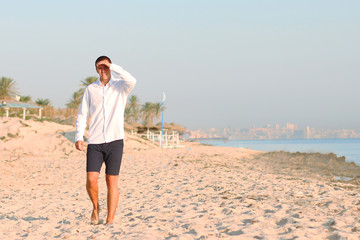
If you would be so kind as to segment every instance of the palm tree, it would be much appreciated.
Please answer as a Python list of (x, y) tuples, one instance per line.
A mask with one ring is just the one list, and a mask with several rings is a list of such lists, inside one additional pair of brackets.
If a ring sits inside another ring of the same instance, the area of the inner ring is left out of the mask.
[(131, 122), (130, 109), (128, 103), (125, 108), (124, 115), (124, 119), (126, 123)]
[(5, 100), (11, 99), (17, 95), (18, 93), (16, 86), (16, 82), (12, 79), (10, 78), (2, 77), (0, 81), (0, 99), (4, 99)]
[(38, 105), (43, 106), (50, 106), (51, 104), (51, 103), (49, 99), (45, 99), (39, 98), (35, 101)]
[(131, 115), (131, 121), (133, 122), (137, 122), (141, 117), (141, 111), (140, 113), (141, 109), (138, 107), (136, 108), (131, 110), (130, 117)]
[(143, 104), (141, 108), (141, 112), (143, 115), (143, 124), (146, 124), (150, 122), (152, 123), (154, 118), (154, 104), (150, 102), (145, 102), (145, 104)]
[(20, 96), (20, 102), (25, 102), (26, 103), (32, 100), (32, 97), (30, 96)]
[(154, 115), (157, 121), (158, 122), (159, 122), (162, 109), (162, 103), (154, 103), (153, 106), (154, 111)]
[(34, 102), (37, 104), (43, 107), (44, 112), (43, 116), (46, 117), (44, 116), (50, 117), (53, 110), (52, 105), (51, 107), (51, 103), (49, 99), (45, 99), (39, 98)]
[(82, 99), (82, 97), (83, 93), (79, 90), (79, 91), (73, 93), (73, 95), (71, 99), (70, 99), (68, 103), (66, 103), (66, 106), (71, 109), (78, 109), (81, 103)]
[(138, 118), (139, 120), (140, 111), (139, 107), (140, 105), (138, 97), (136, 95), (132, 95), (129, 99), (127, 108), (128, 108), (127, 112), (124, 114), (128, 114), (128, 120), (131, 122), (137, 122)]
[(81, 95), (83, 94), (86, 88), (86, 87), (95, 82), (98, 80), (98, 77), (94, 76), (89, 76), (91, 77), (87, 77), (85, 80), (81, 81), (80, 87), (82, 88), (79, 91)]

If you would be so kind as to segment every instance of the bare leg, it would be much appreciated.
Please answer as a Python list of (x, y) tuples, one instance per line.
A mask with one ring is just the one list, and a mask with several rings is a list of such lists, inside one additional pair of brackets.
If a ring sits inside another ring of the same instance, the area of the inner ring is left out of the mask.
[(119, 198), (118, 179), (118, 175), (106, 175), (106, 181), (108, 190), (107, 197), (107, 202), (108, 214), (106, 222), (106, 225), (109, 225), (113, 223), (114, 221), (115, 214)]
[(93, 205), (93, 211), (91, 217), (91, 223), (94, 224), (98, 224), (99, 217), (99, 213), (100, 209), (99, 210), (98, 195), (98, 184), (99, 172), (87, 172), (87, 177), (86, 188), (91, 201)]

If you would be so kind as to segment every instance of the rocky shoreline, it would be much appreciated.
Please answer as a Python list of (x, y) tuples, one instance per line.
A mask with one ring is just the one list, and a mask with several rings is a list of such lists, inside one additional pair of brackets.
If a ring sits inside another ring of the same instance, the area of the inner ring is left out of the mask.
[(276, 173), (291, 174), (301, 175), (308, 176), (335, 181), (345, 181), (354, 184), (360, 185), (360, 166), (358, 166), (353, 162), (346, 162), (345, 157), (341, 156), (340, 157), (333, 153), (326, 154), (318, 153), (306, 153), (298, 152), (294, 153), (282, 151), (276, 151), (274, 152), (268, 152), (257, 155), (254, 157), (254, 161), (262, 162), (263, 165)]

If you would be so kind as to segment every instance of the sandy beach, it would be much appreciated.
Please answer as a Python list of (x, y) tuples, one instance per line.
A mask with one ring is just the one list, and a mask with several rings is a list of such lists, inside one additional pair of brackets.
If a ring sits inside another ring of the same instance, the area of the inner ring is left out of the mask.
[[(85, 152), (76, 151), (72, 139), (74, 127), (50, 122), (23, 121), (18, 119), (1, 118), (0, 141), (0, 200), (0, 239), (332, 239), (360, 239), (360, 185), (357, 179), (360, 175), (360, 168), (334, 155), (290, 153), (281, 152), (267, 153), (247, 149), (223, 147), (204, 146), (196, 143), (184, 143), (185, 147), (177, 149), (161, 149), (146, 140), (127, 134), (119, 181), (120, 197), (114, 226), (90, 225), (91, 204), (85, 189)], [(100, 193), (100, 218), (103, 222), (106, 217), (106, 189), (103, 166), (99, 181)], [(339, 176), (355, 179), (350, 181), (336, 181)]]

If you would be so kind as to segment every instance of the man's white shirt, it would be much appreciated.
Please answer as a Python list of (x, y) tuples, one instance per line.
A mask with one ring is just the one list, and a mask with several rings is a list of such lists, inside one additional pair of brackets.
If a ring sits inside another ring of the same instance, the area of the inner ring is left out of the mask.
[(117, 76), (112, 75), (110, 81), (104, 86), (101, 84), (100, 79), (87, 87), (83, 96), (82, 102), (79, 108), (76, 124), (76, 131), (75, 142), (83, 139), (84, 134), (88, 118), (91, 117), (89, 128), (89, 133), (88, 144), (98, 144), (111, 142), (117, 140), (124, 139), (124, 112), (126, 105), (127, 97), (134, 87), (136, 83), (136, 79), (129, 73), (119, 66), (112, 63), (110, 67), (111, 73), (117, 74)]

